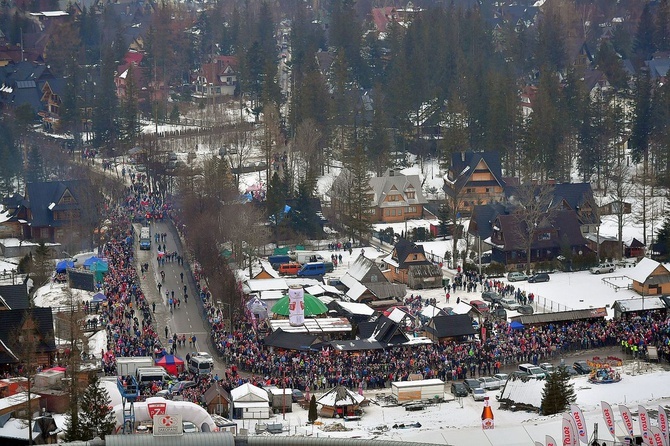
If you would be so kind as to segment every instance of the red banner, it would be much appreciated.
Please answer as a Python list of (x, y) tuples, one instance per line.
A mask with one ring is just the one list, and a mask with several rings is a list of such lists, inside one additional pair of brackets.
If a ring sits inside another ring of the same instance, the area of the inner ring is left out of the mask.
[(164, 415), (166, 410), (167, 404), (165, 403), (148, 403), (147, 407), (149, 414), (152, 419), (156, 415)]

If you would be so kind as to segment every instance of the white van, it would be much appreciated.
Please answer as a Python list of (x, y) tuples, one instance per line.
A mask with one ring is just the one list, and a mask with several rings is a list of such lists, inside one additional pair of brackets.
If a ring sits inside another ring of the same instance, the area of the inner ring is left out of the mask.
[(146, 384), (153, 381), (168, 381), (172, 379), (172, 375), (171, 377), (164, 368), (157, 366), (153, 367), (141, 367), (137, 369), (137, 379), (139, 384)]
[(544, 379), (546, 376), (546, 372), (539, 367), (529, 363), (526, 363), (518, 365), (518, 370), (524, 373), (532, 378), (539, 379)]
[(212, 371), (214, 366), (213, 361), (210, 357), (194, 356), (189, 359), (188, 367), (190, 372), (199, 375), (203, 375), (210, 374)]

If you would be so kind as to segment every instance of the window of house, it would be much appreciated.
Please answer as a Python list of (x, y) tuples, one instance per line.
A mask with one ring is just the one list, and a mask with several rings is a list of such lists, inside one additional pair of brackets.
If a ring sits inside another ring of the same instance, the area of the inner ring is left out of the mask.
[(486, 188), (485, 191), (487, 193), (491, 192), (490, 191), (490, 188)]
[(370, 276), (370, 282), (377, 282), (378, 280), (377, 276), (378, 275), (374, 274)]
[(416, 213), (417, 211), (417, 207), (415, 206), (412, 206), (408, 207), (406, 212), (409, 213)]
[(395, 268), (395, 274), (398, 274), (399, 272), (399, 270), (396, 266)]
[(412, 259), (414, 260), (418, 260), (418, 254), (413, 254), (413, 255)]
[(538, 235), (538, 239), (539, 241), (543, 241), (550, 240), (551, 238), (551, 234), (548, 232), (544, 232), (539, 234)]
[(390, 216), (391, 215), (390, 213), (390, 209), (386, 209), (385, 214), (386, 216)]
[(397, 212), (398, 212), (397, 215), (400, 216), (402, 215), (402, 209), (398, 209)]
[(408, 199), (412, 199), (416, 198), (416, 193), (414, 191), (408, 192), (410, 191), (406, 192), (406, 195)]
[(397, 210), (393, 209), (391, 211), (391, 216), (395, 216), (396, 215), (396, 211)]
[(466, 188), (466, 193), (472, 193), (473, 191), (473, 189), (471, 188)]

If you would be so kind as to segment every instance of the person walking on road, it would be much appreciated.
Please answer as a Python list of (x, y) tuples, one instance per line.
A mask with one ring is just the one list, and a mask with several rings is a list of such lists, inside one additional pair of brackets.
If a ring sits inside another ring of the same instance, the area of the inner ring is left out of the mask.
[(184, 283), (184, 274), (185, 273), (181, 272), (180, 273), (181, 282)]
[(165, 328), (165, 337), (168, 338), (169, 332), (167, 325)]

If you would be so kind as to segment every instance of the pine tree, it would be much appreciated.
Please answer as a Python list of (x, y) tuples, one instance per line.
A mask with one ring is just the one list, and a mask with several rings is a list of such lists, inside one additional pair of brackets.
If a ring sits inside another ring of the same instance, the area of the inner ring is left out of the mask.
[(308, 413), (308, 422), (311, 424), (315, 422), (318, 418), (316, 399), (314, 395), (312, 395), (310, 401)]
[(94, 109), (93, 110), (92, 128), (94, 136), (94, 144), (100, 147), (111, 149), (118, 135), (117, 116), (117, 109), (118, 101), (116, 95), (114, 80), (115, 60), (114, 62), (113, 48), (109, 47), (104, 50), (100, 74), (100, 80), (97, 86)]
[(352, 241), (357, 237), (361, 240), (367, 237), (371, 229), (370, 217), (372, 187), (370, 185), (370, 175), (367, 169), (365, 154), (362, 146), (356, 145), (352, 150), (345, 165), (348, 169), (350, 173), (350, 178), (346, 204), (346, 210), (343, 215), (343, 222), (348, 228), (350, 232), (350, 237)]
[(565, 366), (561, 366), (554, 372), (547, 375), (546, 381), (542, 396), (541, 408), (543, 415), (551, 415), (563, 412), (569, 408), (570, 404), (576, 400), (576, 396), (573, 384), (569, 382), (570, 378)]
[(90, 378), (88, 387), (87, 387), (81, 397), (81, 409), (80, 422), (89, 439), (96, 437), (103, 439), (112, 432), (115, 426), (114, 416), (110, 407), (111, 401), (107, 390), (99, 385), (99, 377), (94, 374)]
[(645, 5), (639, 20), (637, 31), (635, 36), (633, 49), (637, 58), (643, 61), (651, 58), (651, 56), (655, 50), (654, 37), (656, 34), (656, 30), (653, 13), (652, 13), (650, 4), (648, 1)]
[(42, 155), (40, 149), (38, 145), (32, 145), (28, 151), (27, 160), (27, 164), (25, 173), (25, 177), (26, 183), (32, 183), (39, 182), (44, 180), (44, 165)]

